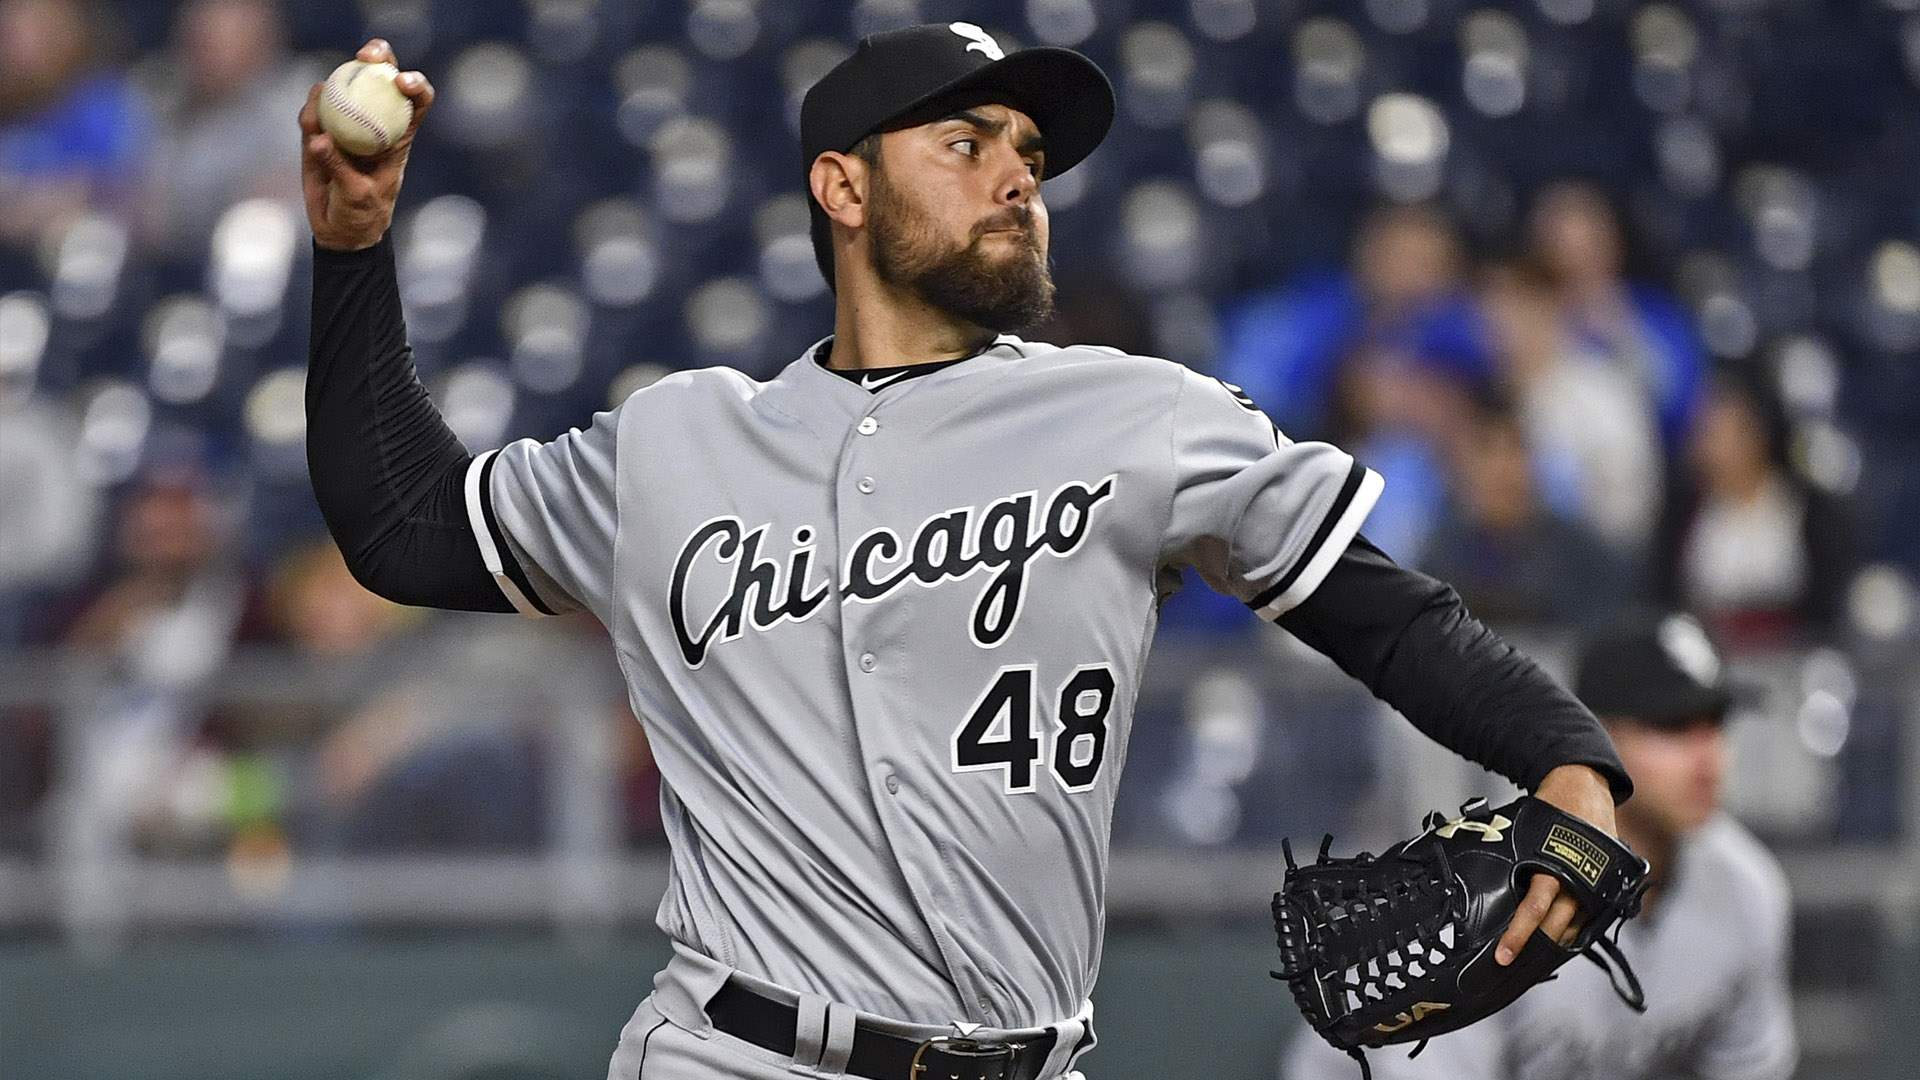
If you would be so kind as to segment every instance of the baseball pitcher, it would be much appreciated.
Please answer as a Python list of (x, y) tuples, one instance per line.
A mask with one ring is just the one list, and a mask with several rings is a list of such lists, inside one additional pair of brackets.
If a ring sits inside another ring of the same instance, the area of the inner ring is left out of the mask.
[[(308, 405), (310, 471), (328, 526), (363, 584), (402, 603), (539, 615), (585, 608), (605, 623), (660, 767), (674, 873), (657, 915), (675, 954), (622, 1034), (608, 1077), (654, 1080), (812, 1076), (1045, 1080), (1066, 1075), (1094, 1041), (1089, 997), (1100, 961), (1110, 820), (1155, 613), (1186, 567), (1325, 653), (1435, 738), (1607, 831), (1630, 785), (1602, 728), (1570, 695), (1469, 617), (1448, 587), (1392, 564), (1359, 535), (1383, 480), (1333, 445), (1291, 442), (1236, 388), (1165, 361), (1094, 346), (1052, 347), (1012, 335), (1049, 313), (1048, 218), (1039, 182), (1081, 162), (1105, 136), (1115, 109), (1109, 80), (1083, 55), (1051, 47), (1007, 53), (978, 26), (951, 22), (873, 35), (809, 91), (802, 108), (800, 174), (812, 198), (816, 254), (837, 301), (834, 331), (765, 383), (726, 368), (678, 372), (550, 442), (525, 440), (470, 459), (416, 381), (401, 316), (388, 231), (411, 141), (434, 96), (418, 71), (397, 80), (416, 105), (412, 129), (377, 158), (348, 158), (303, 111), (305, 194), (316, 245)], [(1542, 873), (1500, 943), (1500, 962), (1574, 927), (1578, 904)], [(393, 59), (377, 40), (359, 58)]]

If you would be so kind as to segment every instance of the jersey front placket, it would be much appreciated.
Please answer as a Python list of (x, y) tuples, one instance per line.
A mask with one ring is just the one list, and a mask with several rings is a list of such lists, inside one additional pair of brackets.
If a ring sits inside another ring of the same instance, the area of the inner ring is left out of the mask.
[[(969, 1016), (952, 1018), (994, 1024), (993, 1002), (969, 964), (960, 956), (946, 925), (949, 917), (938, 900), (939, 852), (898, 804), (915, 797), (914, 778), (926, 755), (924, 717), (897, 715), (898, 681), (910, 677), (908, 633), (920, 587), (911, 580), (874, 598), (844, 594), (841, 609), (842, 649), (853, 721), (881, 825), (890, 838), (902, 875), (939, 947)], [(861, 540), (885, 529), (899, 539), (899, 550), (881, 546), (870, 561), (874, 579), (884, 579), (904, 564), (921, 514), (909, 496), (910, 474), (921, 464), (906, 410), (887, 407), (918, 388), (901, 386), (876, 393), (868, 411), (850, 426), (836, 472), (835, 508), (842, 589), (857, 588), (850, 560), (862, 556)]]

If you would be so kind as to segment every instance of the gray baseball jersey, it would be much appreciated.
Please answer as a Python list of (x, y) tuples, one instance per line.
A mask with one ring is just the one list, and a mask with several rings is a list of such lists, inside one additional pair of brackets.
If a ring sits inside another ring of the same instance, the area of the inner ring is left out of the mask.
[(1355, 535), (1382, 481), (1332, 445), (1291, 442), (1232, 387), (1165, 361), (1090, 347), (1057, 348), (1003, 335), (980, 356), (870, 391), (820, 366), (824, 342), (765, 383), (724, 368), (675, 373), (553, 442), (520, 441), (475, 461), (467, 486), (484, 558), (522, 611), (587, 608), (606, 624), (660, 769), (673, 875), (658, 920), (672, 938), (744, 972), (883, 1016), (934, 1024), (1043, 1025), (1082, 1013), (1099, 961), (1111, 815), (1138, 684), (1161, 600), (1185, 565), (1271, 619), (1309, 595)]
[[(1603, 971), (1581, 959), (1567, 964), (1555, 981), (1531, 989), (1507, 1009), (1473, 1026), (1438, 1037), (1410, 1061), (1405, 1047), (1368, 1051), (1375, 1080), (1666, 1080), (1683, 1076), (1714, 1080), (1784, 1080), (1792, 1074), (1798, 1056), (1788, 983), (1789, 895), (1778, 862), (1742, 827), (1724, 815), (1711, 821), (1681, 846), (1672, 880), (1651, 912), (1623, 925), (1619, 943), (1644, 985), (1648, 1012), (1636, 1015), (1617, 999)], [(1304, 1028), (1286, 1053), (1285, 1080), (1355, 1080), (1359, 1071), (1352, 1060)]]

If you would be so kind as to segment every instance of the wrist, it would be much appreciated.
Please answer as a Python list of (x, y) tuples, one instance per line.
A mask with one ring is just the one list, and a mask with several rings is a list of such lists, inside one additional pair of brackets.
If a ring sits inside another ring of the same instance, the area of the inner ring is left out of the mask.
[(1615, 831), (1614, 798), (1612, 786), (1601, 772), (1586, 764), (1571, 763), (1558, 766), (1549, 771), (1533, 791), (1534, 795), (1611, 833)]
[(335, 254), (347, 254), (369, 250), (379, 243), (379, 236), (372, 239), (329, 237), (324, 239), (316, 234), (314, 241), (316, 249)]
[(317, 233), (313, 239), (313, 248), (316, 259), (337, 262), (358, 262), (374, 257), (389, 244), (389, 234), (384, 233), (365, 243), (344, 242), (336, 238), (323, 239)]
[(1608, 789), (1607, 779), (1596, 769), (1588, 764), (1574, 762), (1558, 765), (1548, 771), (1542, 779), (1541, 786), (1543, 787), (1550, 783), (1590, 785), (1601, 791)]

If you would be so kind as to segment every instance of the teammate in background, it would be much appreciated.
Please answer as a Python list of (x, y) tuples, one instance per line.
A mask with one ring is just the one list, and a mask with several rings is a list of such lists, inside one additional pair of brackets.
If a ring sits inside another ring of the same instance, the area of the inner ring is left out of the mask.
[[(1393, 1050), (1369, 1055), (1376, 1080), (1652, 1080), (1683, 1075), (1729, 1080), (1785, 1080), (1798, 1058), (1788, 985), (1789, 895), (1780, 865), (1745, 828), (1717, 809), (1727, 753), (1722, 727), (1732, 699), (1721, 658), (1699, 622), (1687, 615), (1638, 612), (1616, 620), (1586, 644), (1576, 681), (1579, 695), (1604, 721), (1636, 786), (1634, 798), (1619, 808), (1620, 836), (1652, 865), (1642, 916), (1621, 926), (1619, 944), (1643, 982), (1649, 1010), (1639, 1015), (1617, 1000), (1600, 968), (1576, 961), (1560, 969), (1557, 981), (1530, 989), (1512, 1006), (1477, 1025), (1437, 1037), (1414, 1059)], [(1287, 1080), (1352, 1080), (1353, 1061), (1304, 1029), (1289, 1049), (1283, 1072)]]
[[(1566, 690), (1468, 616), (1450, 589), (1385, 558), (1358, 534), (1382, 481), (1333, 445), (1291, 442), (1236, 389), (1168, 362), (1095, 346), (1056, 348), (1010, 334), (1045, 317), (1053, 296), (1040, 177), (1069, 169), (1097, 146), (1114, 117), (1112, 86), (1091, 60), (1063, 48), (1004, 53), (978, 26), (954, 22), (873, 35), (807, 93), (799, 125), (818, 261), (838, 295), (834, 332), (766, 383), (718, 367), (675, 373), (551, 443), (524, 440), (471, 459), (439, 417), (412, 371), (387, 235), (412, 133), (380, 158), (349, 162), (303, 109), (305, 197), (316, 241), (308, 455), (319, 504), (352, 570), (373, 591), (405, 603), (533, 614), (585, 607), (608, 627), (660, 771), (673, 874), (658, 915), (675, 953), (621, 1037), (609, 1078), (943, 1077), (1053, 1080), (1093, 1044), (1089, 995), (1100, 962), (1110, 821), (1139, 681), (1160, 600), (1185, 566), (1323, 652), (1443, 743), (1607, 830), (1630, 785), (1601, 726)], [(1578, 906), (1539, 874), (1497, 951), (1509, 963), (1536, 933), (1567, 941)], [(432, 105), (428, 81), (409, 71), (396, 84), (416, 101), (415, 130)], [(377, 40), (359, 58), (392, 58)]]

